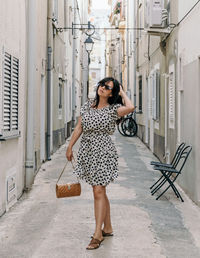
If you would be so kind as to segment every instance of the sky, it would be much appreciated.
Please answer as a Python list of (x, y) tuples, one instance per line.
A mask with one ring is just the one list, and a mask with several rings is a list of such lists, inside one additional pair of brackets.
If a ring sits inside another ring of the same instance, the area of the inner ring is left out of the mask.
[(109, 0), (92, 0), (92, 9), (109, 9), (110, 8), (108, 4), (107, 5), (108, 1)]

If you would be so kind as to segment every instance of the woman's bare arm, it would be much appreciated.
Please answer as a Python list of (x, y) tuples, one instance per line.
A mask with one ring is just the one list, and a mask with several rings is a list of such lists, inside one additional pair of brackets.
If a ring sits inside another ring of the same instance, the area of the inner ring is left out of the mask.
[(123, 90), (121, 86), (120, 87), (120, 91), (119, 95), (121, 96), (124, 101), (124, 106), (118, 108), (117, 110), (118, 116), (122, 116), (121, 117), (126, 115), (134, 111), (135, 108), (132, 103), (130, 99), (128, 98), (126, 94)]
[(78, 122), (75, 128), (71, 138), (68, 146), (66, 152), (66, 157), (70, 162), (72, 159), (73, 155), (72, 148), (81, 135), (83, 130), (82, 129), (81, 121), (82, 119), (80, 116), (78, 119)]

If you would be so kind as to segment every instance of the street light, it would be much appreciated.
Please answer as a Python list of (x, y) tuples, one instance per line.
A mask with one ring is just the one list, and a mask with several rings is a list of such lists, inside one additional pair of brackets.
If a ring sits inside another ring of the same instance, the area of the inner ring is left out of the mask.
[(86, 51), (89, 53), (92, 51), (94, 42), (90, 36), (85, 40), (84, 44), (85, 44)]
[(87, 97), (89, 93), (89, 70), (90, 58), (90, 54), (93, 48), (93, 46), (94, 42), (90, 36), (88, 36), (88, 37), (85, 41), (84, 43), (85, 45), (86, 50), (88, 54), (88, 74), (87, 89)]

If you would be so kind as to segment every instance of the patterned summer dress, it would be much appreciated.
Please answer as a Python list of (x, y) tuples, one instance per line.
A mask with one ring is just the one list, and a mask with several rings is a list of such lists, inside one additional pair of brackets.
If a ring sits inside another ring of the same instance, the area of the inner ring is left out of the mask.
[(110, 135), (114, 134), (116, 121), (119, 118), (117, 114), (117, 109), (122, 105), (120, 104), (112, 105), (99, 109), (92, 108), (93, 101), (89, 100), (82, 106), (80, 112), (82, 119), (82, 125), (83, 131), (77, 158), (77, 164), (74, 171), (77, 177), (85, 181), (91, 185), (101, 185), (106, 186), (118, 176), (118, 155), (115, 147)]

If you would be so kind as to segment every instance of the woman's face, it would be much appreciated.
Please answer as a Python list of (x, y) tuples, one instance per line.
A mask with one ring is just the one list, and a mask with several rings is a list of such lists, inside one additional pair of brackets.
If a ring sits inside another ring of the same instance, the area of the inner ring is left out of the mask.
[(98, 95), (102, 97), (107, 97), (107, 98), (112, 96), (112, 90), (114, 86), (113, 81), (110, 81), (106, 82), (104, 84), (100, 84), (100, 86), (98, 88)]

